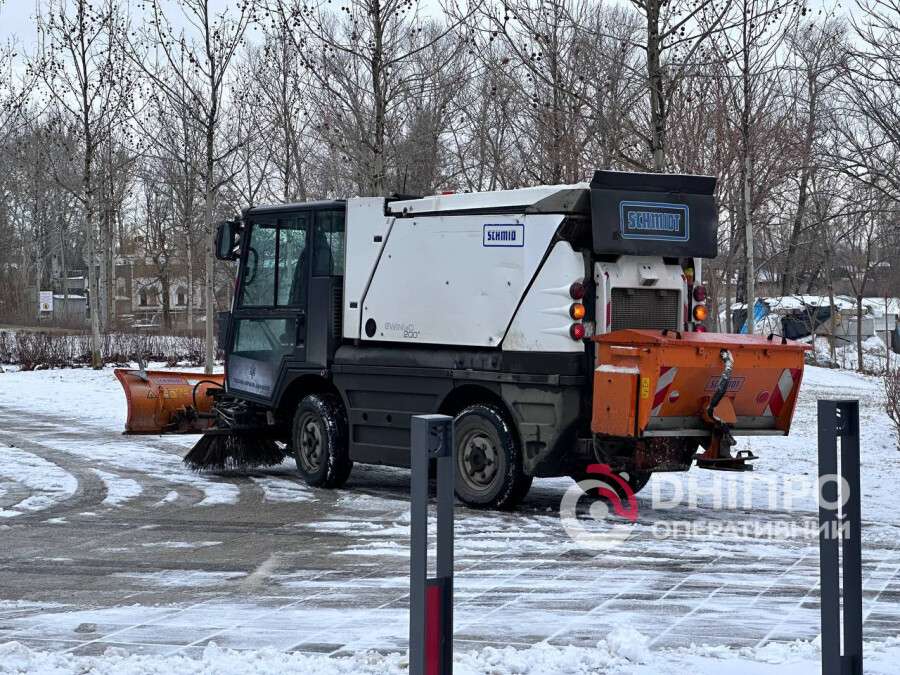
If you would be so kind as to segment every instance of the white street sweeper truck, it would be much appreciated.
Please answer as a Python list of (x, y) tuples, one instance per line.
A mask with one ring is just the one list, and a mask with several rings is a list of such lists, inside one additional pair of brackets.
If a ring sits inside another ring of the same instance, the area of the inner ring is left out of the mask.
[(624, 474), (635, 492), (657, 471), (686, 471), (695, 461), (703, 468), (742, 470), (753, 455), (731, 452), (736, 435), (782, 435), (788, 432), (800, 384), (805, 346), (776, 337), (706, 333), (706, 292), (702, 282), (702, 260), (716, 257), (718, 224), (712, 177), (597, 171), (590, 183), (411, 198), (365, 198), (255, 207), (218, 227), (217, 257), (239, 263), (234, 303), (219, 340), (226, 354), (224, 378), (166, 372), (118, 371), (129, 401), (128, 432), (202, 431), (204, 435), (184, 460), (195, 469), (275, 464), (293, 454), (299, 474), (312, 486), (339, 487), (347, 480), (354, 462), (408, 467), (410, 418), (419, 413), (454, 415), (458, 498), (471, 506), (509, 508), (525, 497), (534, 476), (582, 476), (587, 465), (600, 462)]

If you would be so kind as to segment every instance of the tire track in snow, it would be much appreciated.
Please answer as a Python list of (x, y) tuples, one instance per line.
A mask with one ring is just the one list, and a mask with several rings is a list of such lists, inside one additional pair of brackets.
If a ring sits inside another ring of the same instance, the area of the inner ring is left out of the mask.
[[(138, 482), (142, 488), (142, 506), (215, 506), (241, 503), (258, 504), (267, 501), (265, 489), (244, 475), (236, 474), (224, 476), (191, 472), (181, 462), (186, 447), (166, 441), (157, 436), (128, 436), (89, 424), (65, 421), (52, 415), (23, 411), (13, 416), (3, 409), (0, 413), (0, 421), (7, 428), (15, 429), (27, 421), (26, 428), (22, 429), (35, 443), (45, 448), (76, 456), (103, 469), (112, 469), (116, 475)], [(178, 491), (178, 500), (171, 498), (171, 491)]]
[(0, 516), (7, 518), (27, 516), (44, 518), (92, 506), (101, 502), (106, 498), (106, 488), (101, 480), (76, 464), (58, 456), (52, 449), (32, 442), (23, 440), (15, 434), (0, 430), (0, 436), (8, 447), (1, 449), (4, 462), (0, 462), (0, 473), (13, 479), (27, 490), (28, 496), (0, 512)]

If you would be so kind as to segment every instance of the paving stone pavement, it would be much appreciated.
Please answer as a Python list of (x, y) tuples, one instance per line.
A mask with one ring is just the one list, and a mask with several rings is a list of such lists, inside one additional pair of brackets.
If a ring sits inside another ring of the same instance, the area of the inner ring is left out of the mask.
[[(95, 655), (112, 646), (147, 654), (196, 653), (211, 643), (235, 649), (272, 649), (343, 654), (363, 649), (406, 650), (408, 615), (408, 472), (386, 468), (356, 467), (345, 490), (311, 490), (294, 477), (290, 464), (244, 475), (197, 476), (182, 469), (177, 460), (189, 439), (164, 437), (126, 437), (95, 426), (77, 425), (50, 416), (0, 410), (0, 445), (41, 458), (77, 479), (75, 491), (57, 493), (50, 507), (0, 519), (0, 641), (16, 640), (35, 648)], [(791, 530), (801, 520), (814, 527), (814, 514), (762, 509), (677, 508), (658, 512), (643, 494), (639, 497), (640, 517), (626, 542), (604, 553), (581, 549), (564, 533), (557, 512), (570, 480), (539, 480), (521, 509), (511, 514), (458, 509), (455, 624), (456, 649), (546, 643), (592, 646), (618, 626), (630, 626), (647, 635), (654, 649), (704, 643), (739, 646), (815, 638), (819, 633), (818, 550), (813, 530)], [(868, 523), (863, 531), (878, 535), (864, 548), (865, 639), (882, 639), (900, 634), (900, 550), (881, 524)], [(711, 533), (658, 538), (659, 523), (676, 522), (699, 525), (739, 522), (784, 532), (783, 536), (722, 538)], [(38, 490), (2, 471), (0, 477), (0, 506), (7, 511)], [(109, 500), (126, 479), (138, 485), (127, 500)]]

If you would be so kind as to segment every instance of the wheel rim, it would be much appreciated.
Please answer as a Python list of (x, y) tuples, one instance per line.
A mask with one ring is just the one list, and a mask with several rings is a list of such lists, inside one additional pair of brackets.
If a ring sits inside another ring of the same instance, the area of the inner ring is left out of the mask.
[(324, 445), (322, 441), (322, 431), (315, 416), (308, 414), (302, 417), (299, 424), (299, 439), (298, 458), (304, 471), (308, 473), (316, 473), (322, 465), (322, 455)]
[(461, 476), (470, 488), (480, 492), (490, 489), (496, 479), (500, 469), (500, 451), (495, 440), (486, 433), (481, 431), (473, 431), (466, 435), (459, 446), (458, 461)]

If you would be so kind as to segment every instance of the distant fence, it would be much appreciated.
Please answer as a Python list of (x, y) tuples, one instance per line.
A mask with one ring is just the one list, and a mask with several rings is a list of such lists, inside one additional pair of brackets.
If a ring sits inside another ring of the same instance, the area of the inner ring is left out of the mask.
[[(24, 369), (77, 367), (91, 363), (91, 337), (87, 334), (60, 334), (9, 330), (0, 332), (0, 363), (19, 365)], [(201, 337), (136, 334), (132, 333), (109, 333), (101, 336), (101, 355), (104, 362), (111, 364), (133, 362), (139, 360), (166, 362), (171, 364), (182, 363), (202, 365), (204, 355), (204, 341)]]

